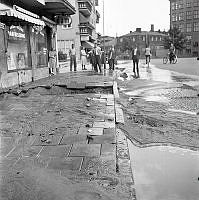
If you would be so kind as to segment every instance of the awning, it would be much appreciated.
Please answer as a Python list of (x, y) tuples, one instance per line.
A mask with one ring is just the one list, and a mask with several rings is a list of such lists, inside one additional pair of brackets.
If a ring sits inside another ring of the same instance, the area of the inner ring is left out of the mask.
[(94, 44), (88, 41), (83, 41), (82, 44), (85, 48), (90, 49), (94, 48)]
[[(24, 21), (30, 22), (30, 23), (42, 26), (45, 26), (45, 23), (41, 20), (40, 20), (38, 15), (38, 18), (33, 17), (25, 14), (14, 9), (4, 4), (0, 3), (0, 16), (3, 16), (14, 17)], [(36, 16), (35, 13), (34, 16)]]

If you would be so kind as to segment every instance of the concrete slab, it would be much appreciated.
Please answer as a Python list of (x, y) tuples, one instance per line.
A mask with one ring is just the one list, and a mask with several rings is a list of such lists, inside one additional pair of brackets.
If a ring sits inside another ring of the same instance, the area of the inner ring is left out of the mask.
[(42, 147), (40, 146), (32, 146), (28, 148), (26, 147), (18, 146), (14, 148), (7, 156), (8, 158), (11, 157), (21, 157), (19, 156), (32, 157), (37, 156), (37, 154), (41, 151)]
[(114, 128), (115, 127), (115, 123), (113, 122), (94, 122), (93, 127), (96, 128)]
[(69, 155), (71, 157), (77, 156), (90, 157), (99, 157), (100, 155), (101, 145), (99, 144), (90, 144), (84, 145), (80, 144), (80, 145), (78, 144), (74, 144), (76, 145), (73, 145), (72, 149)]
[(40, 157), (57, 157), (62, 158), (67, 157), (71, 148), (71, 145), (62, 145), (64, 146), (58, 145), (60, 146), (47, 146), (43, 147), (40, 153), (39, 154)]
[(96, 136), (92, 136), (93, 139), (91, 140), (89, 140), (89, 144), (115, 144), (116, 142), (115, 136), (111, 135), (110, 135), (106, 134), (108, 135)]
[(35, 140), (32, 145), (35, 146), (49, 146), (58, 145), (62, 139), (63, 137), (63, 135), (54, 135), (50, 136), (47, 136), (43, 138), (44, 139), (47, 141), (42, 142), (42, 137), (41, 136), (37, 136)]
[(77, 134), (75, 135), (69, 135), (71, 136), (64, 135), (60, 143), (58, 144), (63, 145), (78, 144), (86, 144), (88, 143), (87, 139), (87, 135), (85, 134)]
[(93, 135), (97, 136), (98, 134), (98, 136), (103, 135), (103, 128), (91, 128), (88, 130), (92, 131), (87, 134), (92, 135)]
[(116, 158), (116, 144), (102, 144), (101, 152), (101, 156), (111, 156)]
[(81, 157), (73, 158), (75, 157), (71, 158), (73, 157), (68, 157), (63, 159), (55, 158), (51, 159), (51, 160), (48, 164), (48, 169), (61, 170), (80, 170), (83, 160), (83, 158)]

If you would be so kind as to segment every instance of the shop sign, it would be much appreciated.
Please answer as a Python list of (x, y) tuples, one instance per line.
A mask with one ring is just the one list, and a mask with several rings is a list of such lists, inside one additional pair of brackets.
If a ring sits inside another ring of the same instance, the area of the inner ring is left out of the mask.
[(15, 25), (11, 26), (9, 31), (8, 32), (9, 39), (16, 40), (25, 40), (26, 38), (25, 32), (23, 28), (20, 26), (13, 26)]

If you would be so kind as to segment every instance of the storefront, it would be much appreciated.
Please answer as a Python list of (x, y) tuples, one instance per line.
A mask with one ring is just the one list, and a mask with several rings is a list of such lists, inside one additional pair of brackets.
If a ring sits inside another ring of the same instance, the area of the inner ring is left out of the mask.
[(4, 8), (1, 7), (0, 14), (0, 21), (4, 23), (3, 37), (3, 41), (5, 41), (0, 44), (5, 47), (3, 51), (5, 55), (1, 55), (5, 58), (3, 63), (1, 64), (0, 69), (2, 75), (1, 78), (1, 87), (8, 87), (14, 85), (19, 85), (28, 82), (33, 81), (40, 78), (47, 77), (49, 73), (48, 64), (48, 51), (51, 49), (55, 42), (55, 33), (56, 28), (54, 28), (55, 24), (50, 24), (50, 19), (47, 24), (36, 15), (27, 11), (29, 15), (26, 15), (9, 7), (4, 5)]

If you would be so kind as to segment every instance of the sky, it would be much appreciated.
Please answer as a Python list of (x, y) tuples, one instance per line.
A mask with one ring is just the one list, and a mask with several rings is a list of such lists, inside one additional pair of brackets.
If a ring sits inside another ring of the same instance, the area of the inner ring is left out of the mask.
[(135, 31), (136, 28), (140, 28), (145, 31), (149, 31), (152, 23), (154, 24), (156, 32), (158, 29), (162, 30), (169, 30), (169, 13), (170, 9), (169, 0), (104, 0), (99, 0), (99, 6), (96, 7), (100, 14), (100, 22), (97, 26), (97, 31), (103, 35), (103, 1), (104, 1), (104, 27), (105, 25), (104, 31), (105, 35), (114, 36), (120, 36), (128, 33), (131, 31)]

